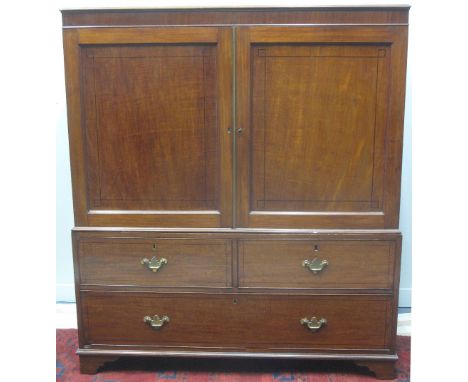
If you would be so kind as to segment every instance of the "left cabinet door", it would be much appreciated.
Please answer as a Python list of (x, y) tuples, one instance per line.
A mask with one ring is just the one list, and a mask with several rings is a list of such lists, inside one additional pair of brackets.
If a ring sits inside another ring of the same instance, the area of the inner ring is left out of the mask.
[(228, 227), (232, 226), (232, 144), (230, 131), (232, 118), (232, 29), (213, 27), (145, 27), (141, 28), (98, 28), (64, 29), (64, 43), (69, 131), (75, 217), (76, 226)]

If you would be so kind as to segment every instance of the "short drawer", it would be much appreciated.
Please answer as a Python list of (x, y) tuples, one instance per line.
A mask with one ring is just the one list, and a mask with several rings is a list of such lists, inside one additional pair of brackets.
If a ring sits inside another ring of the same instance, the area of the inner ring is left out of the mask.
[(167, 239), (159, 238), (154, 240), (121, 238), (103, 239), (81, 239), (79, 243), (78, 258), (81, 285), (109, 285), (163, 287), (230, 287), (232, 282), (232, 246), (230, 240), (206, 239)]
[(395, 244), (391, 241), (329, 241), (295, 240), (244, 240), (239, 243), (239, 287), (268, 288), (372, 288), (383, 289), (392, 288), (393, 284), (395, 256)]
[(341, 349), (384, 349), (389, 346), (392, 300), (390, 296), (325, 296), (249, 295), (179, 294), (165, 294), (106, 292), (83, 292), (82, 296), (85, 343), (93, 345), (125, 345), (167, 347), (202, 347), (274, 350), (291, 348), (306, 349), (336, 348)]

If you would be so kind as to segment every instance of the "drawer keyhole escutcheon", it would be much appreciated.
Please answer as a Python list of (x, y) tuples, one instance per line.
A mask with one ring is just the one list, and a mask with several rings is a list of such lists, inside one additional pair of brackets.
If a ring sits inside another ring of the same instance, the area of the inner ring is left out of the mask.
[(306, 318), (302, 318), (300, 321), (301, 324), (307, 326), (308, 329), (313, 332), (316, 332), (321, 329), (323, 325), (327, 324), (327, 320), (325, 318), (317, 319), (316, 317), (312, 317), (310, 320)]
[(164, 324), (169, 322), (170, 321), (169, 317), (164, 315), (160, 318), (159, 315), (154, 315), (153, 317), (147, 316), (144, 317), (143, 320), (146, 323), (152, 328), (155, 330), (159, 330)]
[(158, 259), (156, 258), (158, 257), (154, 256), (150, 260), (146, 258), (141, 259), (141, 264), (146, 266), (147, 268), (153, 272), (156, 272), (166, 264), (168, 263), (167, 259), (165, 258)]
[(321, 272), (329, 264), (327, 260), (320, 260), (317, 258), (312, 259), (314, 260), (305, 260), (302, 262), (302, 266), (309, 269), (313, 274), (317, 274)]

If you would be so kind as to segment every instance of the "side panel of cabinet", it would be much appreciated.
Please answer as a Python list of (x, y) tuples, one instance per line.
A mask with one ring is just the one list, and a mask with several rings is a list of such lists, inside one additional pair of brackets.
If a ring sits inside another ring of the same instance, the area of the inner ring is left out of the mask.
[(344, 26), (290, 27), (263, 26), (239, 28), (237, 38), (237, 127), (242, 127), (242, 133), (237, 134), (237, 161), (238, 177), (237, 200), (237, 225), (245, 227), (320, 228), (394, 228), (398, 226), (398, 220), (406, 46), (406, 27), (348, 27)]
[(227, 227), (232, 225), (232, 146), (227, 130), (231, 126), (232, 62), (232, 28), (175, 27), (171, 28), (91, 28), (64, 31), (71, 151), (76, 221), (76, 225), (105, 226)]

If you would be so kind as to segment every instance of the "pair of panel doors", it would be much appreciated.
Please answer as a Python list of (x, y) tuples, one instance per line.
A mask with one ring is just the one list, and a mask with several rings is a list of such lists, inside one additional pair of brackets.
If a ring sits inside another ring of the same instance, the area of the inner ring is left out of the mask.
[(397, 228), (403, 107), (404, 73), (406, 30), (395, 26), (297, 26), (175, 27), (89, 28), (64, 30), (70, 140), (76, 224), (94, 226), (191, 227), (222, 228)]

